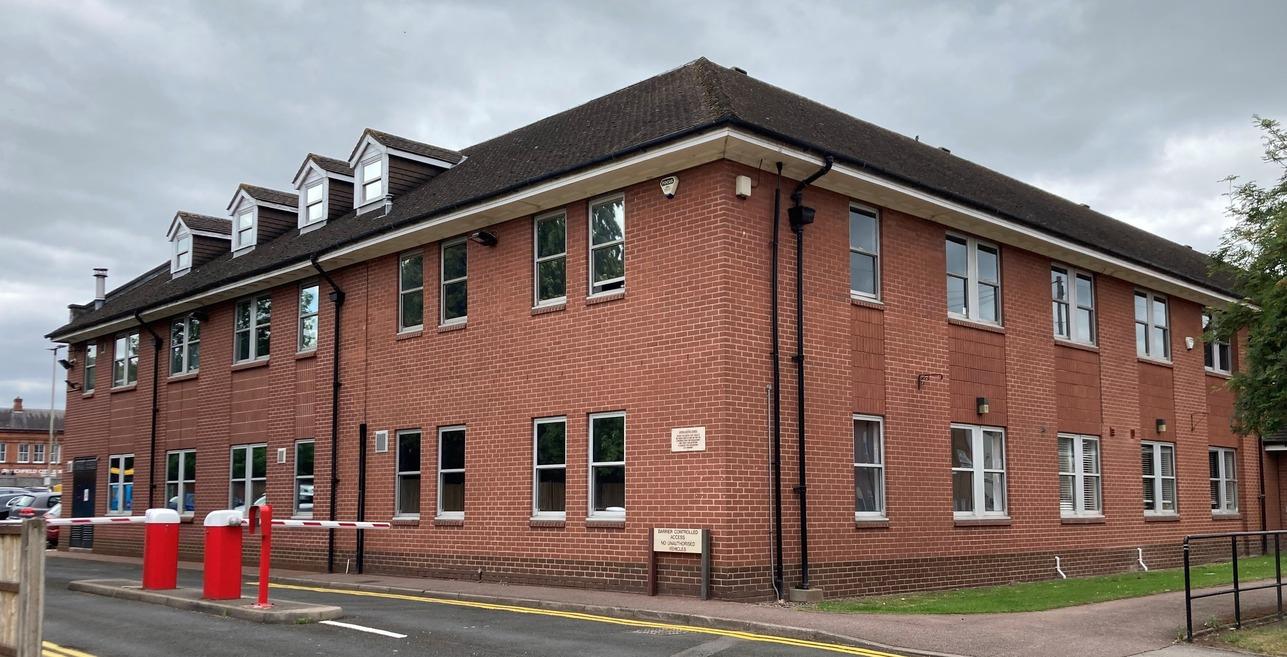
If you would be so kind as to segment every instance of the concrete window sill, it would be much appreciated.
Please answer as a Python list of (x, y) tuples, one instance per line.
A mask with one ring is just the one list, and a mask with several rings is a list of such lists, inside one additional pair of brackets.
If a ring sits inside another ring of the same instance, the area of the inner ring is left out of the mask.
[(1006, 332), (1004, 326), (979, 321), (954, 317), (948, 317), (948, 323), (950, 324), (1004, 335)]
[(879, 300), (858, 296), (850, 296), (850, 303), (855, 306), (873, 309), (883, 311), (885, 308), (885, 304)]
[(167, 383), (172, 383), (185, 381), (195, 379), (199, 377), (199, 371), (195, 371), (191, 372), (168, 376)]
[(125, 386), (114, 387), (109, 390), (109, 394), (115, 394), (133, 391), (137, 389), (137, 383), (133, 383)]
[(1061, 517), (1061, 524), (1068, 525), (1091, 525), (1106, 524), (1106, 519), (1102, 516), (1095, 516), (1077, 517)]
[(315, 358), (317, 355), (317, 351), (314, 349), (306, 351), (297, 352), (294, 357), (295, 360), (303, 360)]
[(446, 518), (438, 517), (433, 519), (433, 526), (438, 527), (459, 527), (464, 525), (464, 518), (460, 517)]
[(1099, 353), (1100, 349), (1096, 345), (1072, 341), (1060, 338), (1055, 338), (1053, 343), (1057, 346), (1080, 350), (1095, 353)]
[(1137, 362), (1141, 363), (1154, 365), (1169, 368), (1174, 368), (1173, 362), (1149, 357), (1137, 356)]
[(553, 303), (546, 305), (531, 307), (531, 315), (534, 316), (558, 312), (564, 311), (566, 308), (566, 301), (563, 302)]
[(236, 363), (231, 368), (232, 371), (238, 371), (269, 366), (270, 360), (268, 357), (260, 359)]
[(529, 519), (529, 526), (533, 528), (563, 528), (567, 525), (565, 519), (557, 518), (539, 518), (535, 517)]
[(586, 298), (585, 305), (589, 306), (613, 301), (625, 298), (626, 294), (625, 290), (618, 290), (590, 296)]
[(443, 333), (462, 330), (466, 329), (468, 325), (468, 321), (461, 321), (448, 324), (442, 324), (437, 327), (436, 332), (439, 333)]

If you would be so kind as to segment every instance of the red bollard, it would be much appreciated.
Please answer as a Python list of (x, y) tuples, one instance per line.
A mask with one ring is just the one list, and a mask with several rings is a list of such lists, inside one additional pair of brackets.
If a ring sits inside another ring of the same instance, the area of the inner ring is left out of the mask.
[(203, 590), (203, 598), (213, 600), (232, 600), (241, 598), (242, 554), (242, 513), (235, 510), (217, 510), (209, 513), (204, 520), (205, 536)]
[(250, 507), (248, 522), (250, 534), (254, 535), (258, 523), (261, 530), (261, 544), (259, 560), (258, 595), (257, 601), (253, 606), (257, 608), (265, 609), (273, 607), (268, 600), (268, 593), (270, 574), (272, 514), (272, 507), (268, 505), (258, 505)]
[(177, 573), (179, 530), (180, 516), (175, 510), (164, 508), (148, 509), (145, 513), (145, 528), (142, 588), (146, 590), (168, 590), (177, 588)]

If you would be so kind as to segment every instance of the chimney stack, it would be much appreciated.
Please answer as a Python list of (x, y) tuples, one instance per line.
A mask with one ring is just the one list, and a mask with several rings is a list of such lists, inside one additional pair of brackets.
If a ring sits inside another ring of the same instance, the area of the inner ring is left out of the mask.
[(21, 397), (15, 397), (13, 402), (12, 412), (23, 412), (23, 401)]
[(107, 268), (94, 268), (95, 286), (95, 308), (100, 308), (103, 304), (105, 300), (105, 293), (107, 273)]

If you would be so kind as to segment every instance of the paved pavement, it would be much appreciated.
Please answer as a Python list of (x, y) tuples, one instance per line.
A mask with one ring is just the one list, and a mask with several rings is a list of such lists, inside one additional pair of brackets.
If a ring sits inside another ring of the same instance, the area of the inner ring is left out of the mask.
[[(1013, 614), (938, 615), (832, 614), (773, 604), (752, 604), (668, 596), (649, 597), (626, 593), (449, 580), (274, 570), (275, 580), (313, 587), (341, 586), (362, 588), (372, 592), (404, 592), (416, 595), (524, 605), (678, 623), (737, 628), (822, 641), (855, 642), (890, 652), (998, 657), (1128, 657), (1165, 649), (1181, 637), (1184, 620), (1183, 593), (1173, 593), (1048, 611)], [(1228, 597), (1195, 601), (1195, 624), (1232, 615), (1232, 600)], [(1255, 591), (1243, 596), (1244, 616), (1268, 615), (1274, 608), (1274, 591)], [(1187, 657), (1200, 647), (1180, 646), (1160, 655)], [(92, 554), (50, 560), (51, 568), (60, 568), (60, 562), (103, 558)], [(254, 578), (254, 570), (247, 568), (247, 578)], [(133, 559), (122, 559), (122, 563), (137, 564)], [(287, 590), (273, 593), (287, 598)], [(1207, 654), (1228, 654), (1207, 649)]]

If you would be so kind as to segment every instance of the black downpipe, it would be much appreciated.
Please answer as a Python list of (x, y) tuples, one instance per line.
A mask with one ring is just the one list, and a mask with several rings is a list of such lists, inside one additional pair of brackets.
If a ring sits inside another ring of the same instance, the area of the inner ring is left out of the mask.
[(803, 248), (804, 226), (813, 222), (814, 209), (802, 206), (803, 190), (831, 169), (834, 161), (832, 155), (827, 155), (823, 167), (797, 185), (791, 196), (793, 206), (789, 213), (793, 232), (796, 236), (796, 269), (795, 273), (796, 309), (796, 352), (793, 358), (796, 366), (797, 382), (798, 473), (798, 484), (795, 488), (799, 502), (801, 565), (801, 589), (809, 589), (806, 464), (805, 453), (806, 440), (805, 421), (805, 365), (804, 342)]
[[(338, 425), (339, 399), (341, 383), (340, 376), (341, 311), (345, 298), (345, 294), (325, 270), (320, 266), (316, 254), (312, 254), (309, 261), (331, 288), (329, 298), (334, 305), (333, 348), (332, 361), (332, 399), (331, 410), (330, 465), (329, 520), (336, 521), (337, 489), (340, 482), (338, 475)], [(328, 529), (327, 542), (327, 573), (334, 573), (335, 547), (335, 536), (334, 529)]]
[[(368, 425), (364, 422), (359, 425), (359, 463), (356, 521), (365, 521), (366, 491), (367, 438), (368, 434)], [(358, 575), (364, 573), (364, 553), (365, 541), (364, 530), (356, 529), (356, 567)]]
[[(1267, 519), (1265, 482), (1264, 471), (1264, 442), (1262, 437), (1257, 437), (1258, 457), (1258, 464), (1259, 486), (1258, 499), (1260, 526), (1262, 533), (1268, 529), (1266, 523)], [(1261, 541), (1262, 555), (1267, 552), (1267, 535), (1261, 534)]]
[(774, 589), (780, 600), (784, 595), (784, 580), (781, 465), (781, 384), (779, 318), (779, 247), (782, 162), (777, 162), (777, 178), (774, 193), (771, 264), (771, 326), (772, 356), (772, 410), (773, 452), (772, 456), (774, 521)]
[(160, 335), (155, 332), (143, 319), (139, 311), (134, 311), (134, 319), (152, 336), (154, 349), (151, 394), (150, 448), (149, 455), (148, 491), (148, 508), (153, 508), (156, 485), (155, 479), (156, 463), (157, 426), (159, 411), (158, 393), (159, 364), (163, 341)]

